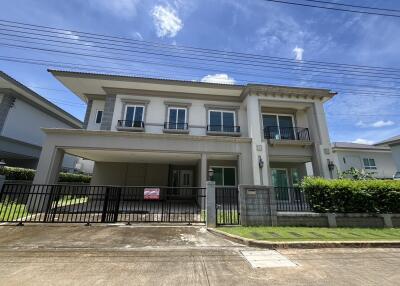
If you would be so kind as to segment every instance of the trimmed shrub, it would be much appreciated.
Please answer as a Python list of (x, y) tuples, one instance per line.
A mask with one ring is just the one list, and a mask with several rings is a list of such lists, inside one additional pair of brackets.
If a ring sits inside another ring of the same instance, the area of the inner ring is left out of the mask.
[(378, 180), (362, 180), (358, 181), (347, 179), (340, 179), (330, 180), (319, 178), (308, 177), (303, 180), (302, 184), (311, 208), (314, 212), (352, 213), (400, 213), (400, 181)]
[[(5, 175), (6, 179), (7, 180), (28, 181), (32, 181), (34, 178), (35, 174), (35, 170), (31, 169), (20, 168), (14, 167), (6, 167), (2, 169), (0, 169), (0, 175)], [(90, 183), (90, 181), (91, 177), (86, 175), (81, 174), (63, 173), (61, 172), (59, 175), (59, 182), (63, 182), (86, 183)]]
[(6, 180), (15, 180), (32, 181), (34, 178), (35, 174), (35, 170), (31, 169), (12, 167), (5, 167), (1, 169), (0, 170), (0, 175), (4, 175), (6, 178)]

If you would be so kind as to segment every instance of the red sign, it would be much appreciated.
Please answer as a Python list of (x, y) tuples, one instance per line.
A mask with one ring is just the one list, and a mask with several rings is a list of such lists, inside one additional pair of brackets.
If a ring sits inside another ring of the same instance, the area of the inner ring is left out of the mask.
[(144, 191), (144, 199), (147, 200), (159, 200), (160, 198), (160, 189), (158, 188), (145, 188)]

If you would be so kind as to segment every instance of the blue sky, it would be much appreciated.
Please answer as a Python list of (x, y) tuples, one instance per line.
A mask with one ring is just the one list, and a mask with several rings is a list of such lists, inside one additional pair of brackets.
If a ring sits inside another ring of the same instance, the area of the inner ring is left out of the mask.
[[(283, 68), (258, 68), (257, 72), (248, 67), (232, 66), (212, 60), (195, 69), (178, 67), (172, 65), (195, 66), (193, 62), (166, 58), (153, 60), (165, 64), (161, 66), (142, 62), (153, 59), (139, 54), (130, 57), (129, 62), (79, 57), (63, 54), (0, 46), (0, 56), (25, 58), (110, 67), (114, 70), (104, 68), (104, 72), (113, 73), (119, 68), (125, 74), (156, 76), (173, 78), (231, 83), (259, 82), (273, 84), (329, 88), (340, 93), (325, 105), (331, 141), (376, 142), (400, 133), (400, 106), (399, 79), (370, 76), (355, 78), (351, 76), (334, 75), (322, 72), (308, 74), (301, 61), (320, 61), (400, 69), (400, 18), (373, 16), (293, 6), (258, 0), (156, 0), (90, 0), (86, 1), (76, 0), (63, 1), (41, 0), (2, 1), (1, 19), (87, 32), (111, 35), (178, 46), (187, 46), (286, 58), (297, 60), (295, 72), (288, 72)], [(30, 65), (0, 60), (0, 69), (82, 120), (86, 105), (60, 84), (47, 72), (46, 68), (58, 68), (51, 65)], [(400, 1), (392, 0), (379, 1), (369, 0), (349, 1), (337, 0), (336, 2), (400, 9)], [(87, 49), (108, 55), (108, 51), (95, 48), (91, 42), (70, 32), (70, 40), (85, 44)], [(0, 43), (10, 42), (8, 36), (0, 35)], [(392, 74), (395, 78), (400, 72)]]

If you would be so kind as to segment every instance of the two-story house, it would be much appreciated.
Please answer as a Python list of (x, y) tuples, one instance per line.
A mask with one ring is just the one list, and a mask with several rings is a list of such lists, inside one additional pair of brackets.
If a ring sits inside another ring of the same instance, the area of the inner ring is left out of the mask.
[(334, 94), (328, 90), (252, 84), (244, 85), (228, 85), (187, 81), (158, 79), (50, 70), (51, 74), (88, 104), (82, 131), (63, 128), (44, 130), (47, 136), (34, 182), (38, 184), (54, 183), (58, 174), (60, 161), (66, 153), (95, 161), (91, 185), (190, 186), (205, 186), (210, 168), (214, 171), (213, 178), (218, 186), (236, 186), (240, 184), (271, 185), (286, 187), (294, 185), (309, 172), (305, 165), (311, 166), (313, 175), (331, 177), (328, 163), (333, 159), (323, 106)]
[[(29, 168), (35, 169), (38, 163), (45, 136), (41, 129), (42, 127), (51, 128), (59, 128), (80, 129), (83, 123), (35, 92), (11, 77), (5, 73), (0, 71), (0, 160), (3, 160), (9, 166)], [(62, 166), (63, 171), (73, 172), (78, 158), (72, 156), (65, 156)]]
[(363, 170), (376, 178), (385, 179), (392, 178), (396, 171), (395, 161), (393, 159), (391, 150), (389, 146), (360, 144), (345, 142), (334, 142), (332, 145), (333, 154), (335, 154), (335, 176), (336, 178), (339, 174), (352, 168)]

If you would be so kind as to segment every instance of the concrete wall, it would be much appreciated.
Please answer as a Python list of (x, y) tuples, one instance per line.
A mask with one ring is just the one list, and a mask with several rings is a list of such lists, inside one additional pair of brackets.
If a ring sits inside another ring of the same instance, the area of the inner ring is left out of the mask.
[(96, 123), (96, 118), (97, 112), (98, 110), (102, 110), (104, 113), (104, 109), (105, 101), (103, 100), (93, 100), (90, 112), (87, 128), (89, 130), (100, 130), (101, 123)]
[(168, 164), (154, 164), (132, 163), (118, 163), (96, 162), (94, 166), (93, 176), (91, 181), (91, 185), (114, 185), (137, 186), (168, 186), (169, 166)]
[[(364, 169), (363, 158), (370, 158), (374, 159), (376, 164), (377, 170), (365, 170), (368, 172), (374, 173), (377, 178), (391, 178), (396, 171), (396, 167), (394, 161), (390, 152), (364, 151), (340, 150), (336, 150), (334, 153), (337, 157), (335, 161), (339, 173), (346, 171), (353, 167), (357, 169)], [(400, 153), (400, 148), (398, 152)], [(400, 154), (399, 158), (400, 161)]]
[(397, 166), (397, 171), (400, 171), (400, 144), (398, 145), (394, 145), (390, 146), (392, 151), (392, 157), (394, 161), (396, 168)]

